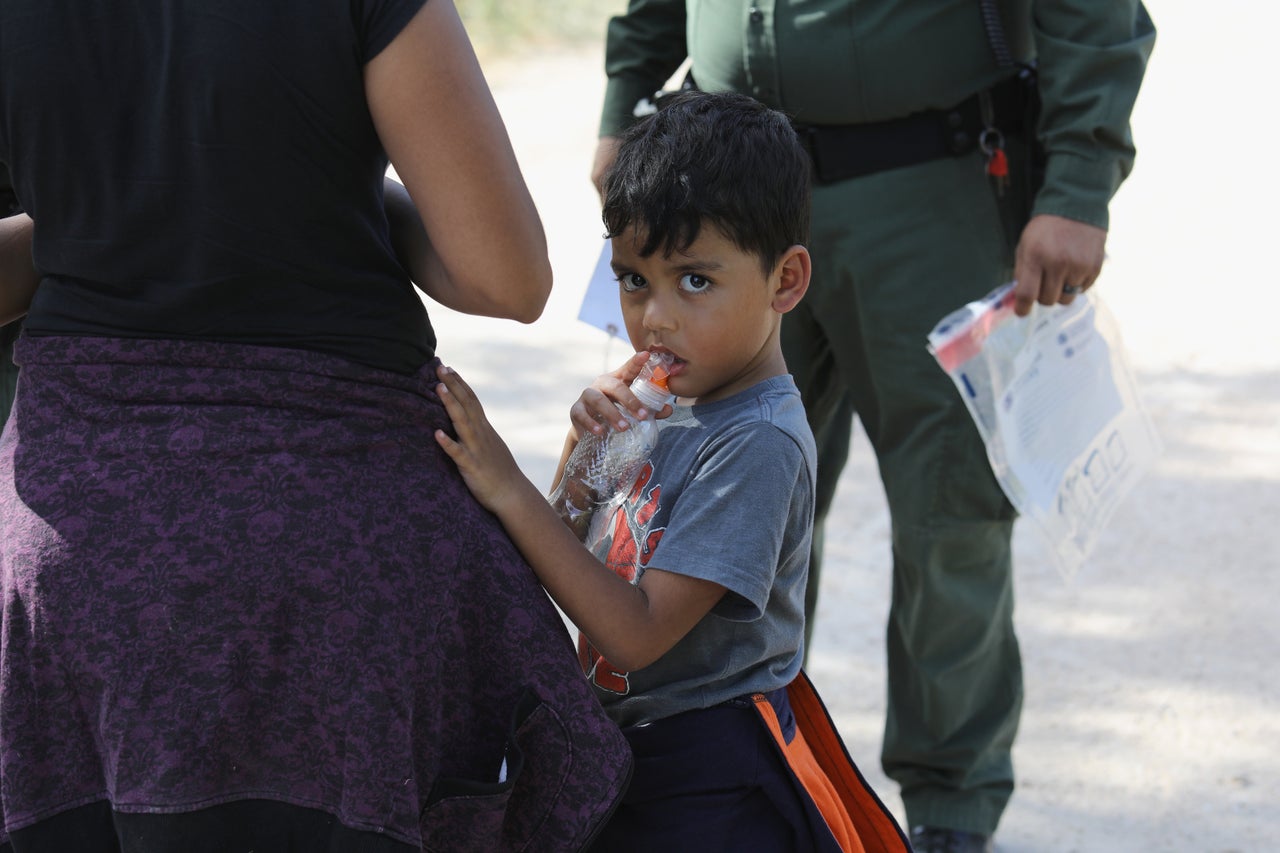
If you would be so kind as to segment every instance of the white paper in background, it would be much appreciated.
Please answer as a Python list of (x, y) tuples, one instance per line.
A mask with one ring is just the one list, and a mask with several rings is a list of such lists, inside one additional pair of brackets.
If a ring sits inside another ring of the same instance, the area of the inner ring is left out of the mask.
[(956, 384), (984, 440), (993, 471), (1014, 507), (1037, 526), (1061, 570), (1071, 575), (1091, 553), (1103, 528), (1120, 502), (1161, 453), (1161, 445), (1145, 407), (1141, 404), (1114, 319), (1096, 294), (1087, 291), (1067, 306), (1034, 306), (1028, 318), (1013, 315), (1012, 285), (1005, 285), (941, 320), (928, 337), (928, 349)]
[(610, 265), (611, 261), (611, 243), (606, 239), (581, 304), (578, 319), (609, 334), (626, 341), (627, 335), (621, 312), (619, 294), (619, 285)]

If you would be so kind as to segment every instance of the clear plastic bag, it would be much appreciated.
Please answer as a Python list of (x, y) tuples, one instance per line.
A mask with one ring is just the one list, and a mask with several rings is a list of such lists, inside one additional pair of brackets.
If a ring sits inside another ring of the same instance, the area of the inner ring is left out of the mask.
[(1162, 452), (1162, 444), (1139, 397), (1114, 318), (1094, 292), (1081, 293), (1070, 305), (1035, 306), (1026, 319), (1014, 316), (1011, 283), (943, 318), (928, 336), (928, 349), (955, 383), (982, 436), (993, 471), (1013, 506), (1039, 529), (1059, 569), (1071, 576), (1091, 553), (1115, 509)]

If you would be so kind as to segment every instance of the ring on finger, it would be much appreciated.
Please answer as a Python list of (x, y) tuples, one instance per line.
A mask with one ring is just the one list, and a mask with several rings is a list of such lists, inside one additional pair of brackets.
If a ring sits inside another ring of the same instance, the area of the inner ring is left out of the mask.
[(1083, 292), (1084, 288), (1082, 286), (1070, 285), (1065, 285), (1062, 290), (1062, 295), (1077, 295)]

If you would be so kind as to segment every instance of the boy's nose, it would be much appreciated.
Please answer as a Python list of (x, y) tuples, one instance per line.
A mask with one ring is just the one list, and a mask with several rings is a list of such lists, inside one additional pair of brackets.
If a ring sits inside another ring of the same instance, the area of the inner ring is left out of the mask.
[(656, 331), (671, 329), (674, 324), (674, 313), (666, 299), (660, 296), (654, 296), (646, 300), (643, 319), (644, 325), (647, 330)]

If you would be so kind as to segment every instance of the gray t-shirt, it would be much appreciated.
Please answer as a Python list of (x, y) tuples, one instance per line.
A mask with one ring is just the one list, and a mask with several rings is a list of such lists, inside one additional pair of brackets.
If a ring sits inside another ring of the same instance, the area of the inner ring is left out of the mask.
[(618, 574), (636, 584), (648, 567), (713, 581), (727, 588), (725, 596), (676, 646), (652, 665), (636, 672), (619, 672), (580, 637), (581, 662), (610, 716), (621, 726), (649, 722), (753, 693), (785, 687), (797, 673), (802, 663), (805, 589), (812, 530), (816, 453), (799, 394), (789, 374), (760, 383), (726, 400), (678, 409), (661, 423), (657, 447), (628, 495), (598, 512), (588, 539), (594, 553)]

